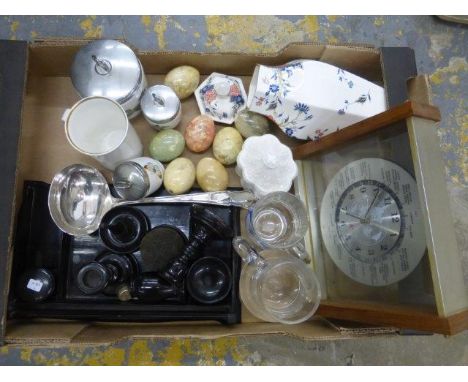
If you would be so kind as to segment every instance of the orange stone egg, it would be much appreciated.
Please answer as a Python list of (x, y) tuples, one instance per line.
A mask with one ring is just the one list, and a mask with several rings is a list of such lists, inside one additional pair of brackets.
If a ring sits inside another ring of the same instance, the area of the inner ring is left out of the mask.
[(194, 118), (187, 126), (184, 133), (186, 144), (188, 149), (196, 153), (205, 151), (210, 147), (214, 139), (216, 133), (215, 128), (214, 122), (212, 118), (206, 115), (201, 115)]

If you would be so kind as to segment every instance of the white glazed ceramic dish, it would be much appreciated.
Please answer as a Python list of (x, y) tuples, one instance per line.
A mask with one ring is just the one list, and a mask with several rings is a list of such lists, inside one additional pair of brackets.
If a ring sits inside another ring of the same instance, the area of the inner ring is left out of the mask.
[(240, 177), (241, 185), (254, 193), (256, 197), (261, 197), (271, 192), (282, 191), (286, 192), (290, 190), (293, 181), (296, 177), (298, 172), (297, 166), (293, 159), (291, 149), (283, 144), (274, 136), (270, 134), (266, 134), (262, 136), (254, 136), (245, 140), (242, 149), (237, 158), (236, 172)]
[(218, 73), (213, 73), (195, 90), (195, 95), (201, 114), (209, 115), (215, 121), (226, 124), (233, 124), (238, 112), (246, 108), (246, 104), (247, 96), (240, 78)]
[(273, 120), (289, 136), (303, 140), (318, 140), (322, 137), (366, 118), (387, 110), (384, 88), (332, 65), (322, 62), (311, 60), (295, 60), (283, 66), (271, 67), (257, 65), (251, 81), (247, 103), (249, 110), (266, 116)]

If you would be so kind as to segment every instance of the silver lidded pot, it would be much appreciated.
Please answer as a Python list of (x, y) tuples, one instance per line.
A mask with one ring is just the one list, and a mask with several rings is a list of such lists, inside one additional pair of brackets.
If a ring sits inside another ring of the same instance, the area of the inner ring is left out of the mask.
[(72, 66), (71, 75), (72, 82), (79, 95), (83, 98), (93, 96), (101, 96), (109, 98), (119, 103), (123, 108), (130, 119), (138, 115), (140, 111), (140, 99), (147, 85), (146, 78), (141, 64), (134, 52), (126, 45), (118, 41), (112, 40), (96, 40), (82, 47), (75, 56)]
[(141, 109), (145, 118), (151, 126), (158, 130), (175, 128), (180, 123), (181, 117), (181, 103), (175, 92), (170, 87), (163, 85), (156, 85), (146, 89), (141, 100)]

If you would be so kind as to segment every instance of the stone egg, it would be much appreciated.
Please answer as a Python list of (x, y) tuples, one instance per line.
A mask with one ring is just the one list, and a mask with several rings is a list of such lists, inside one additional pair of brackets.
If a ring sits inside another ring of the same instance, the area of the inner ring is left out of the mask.
[(191, 66), (183, 65), (185, 66), (180, 66), (173, 69), (166, 75), (164, 81), (165, 85), (173, 89), (177, 95), (181, 100), (186, 98), (193, 94), (199, 84), (200, 80), (200, 75), (199, 71), (195, 68)]
[(270, 132), (270, 124), (267, 118), (257, 113), (244, 109), (238, 113), (234, 123), (236, 128), (245, 139), (251, 136), (260, 136), (266, 134)]
[(216, 159), (220, 162), (225, 165), (229, 165), (235, 163), (238, 155), (242, 148), (243, 142), (242, 136), (240, 134), (235, 128), (230, 127), (226, 127), (219, 131), (214, 140), (213, 145), (213, 152)]
[(228, 173), (224, 166), (218, 161), (216, 159), (207, 157), (200, 160), (196, 168), (196, 177), (198, 185), (202, 188), (202, 190), (207, 192), (214, 191), (221, 191), (226, 189), (228, 185), (229, 178)]
[(185, 141), (183, 135), (179, 132), (175, 130), (170, 129), (166, 130), (163, 130), (156, 134), (153, 138), (150, 144), (149, 149), (150, 154), (153, 158), (162, 162), (168, 162), (176, 158), (182, 154), (184, 150), (185, 146)]
[(194, 184), (196, 175), (195, 167), (191, 160), (184, 158), (178, 158), (170, 162), (165, 171), (163, 180), (165, 189), (171, 194), (182, 194), (188, 192)]
[(187, 147), (192, 151), (197, 153), (202, 152), (208, 149), (211, 145), (213, 141), (216, 132), (214, 122), (212, 118), (206, 115), (201, 115), (194, 118), (186, 127), (184, 135)]

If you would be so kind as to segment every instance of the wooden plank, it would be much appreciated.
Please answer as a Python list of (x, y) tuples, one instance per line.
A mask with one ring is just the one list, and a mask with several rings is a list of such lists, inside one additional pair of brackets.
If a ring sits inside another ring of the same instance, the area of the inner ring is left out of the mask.
[(294, 159), (299, 160), (331, 149), (335, 147), (387, 127), (397, 122), (405, 120), (412, 116), (417, 116), (439, 122), (441, 118), (439, 109), (435, 106), (417, 103), (412, 101), (408, 101), (389, 109), (384, 112), (371, 117), (324, 137), (318, 141), (312, 141), (299, 145), (292, 149)]
[(387, 326), (399, 328), (411, 329), (448, 335), (452, 335), (462, 331), (468, 329), (468, 310), (463, 311), (447, 318), (440, 317), (433, 311), (426, 307), (412, 307), (394, 306), (374, 303), (330, 301), (325, 300), (320, 304), (317, 314), (324, 317), (370, 324), (380, 326)]
[(461, 332), (465, 330), (468, 330), (468, 309), (448, 317), (448, 321), (450, 330), (450, 334), (455, 334)]

